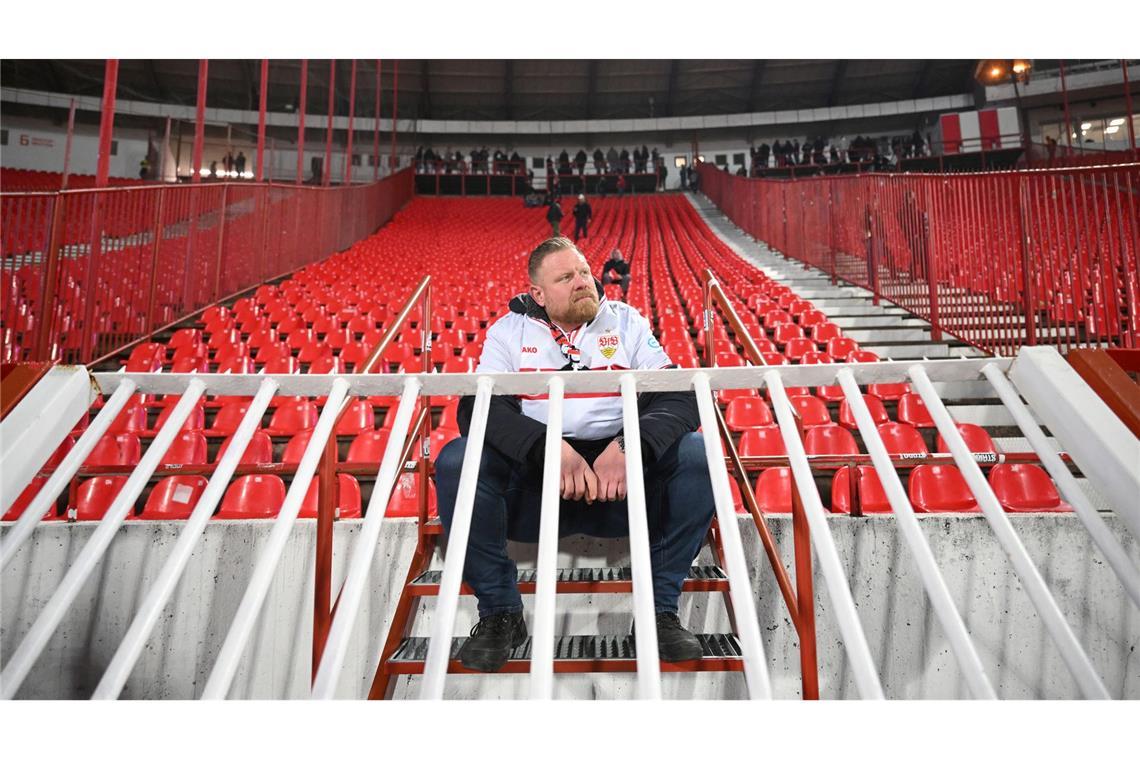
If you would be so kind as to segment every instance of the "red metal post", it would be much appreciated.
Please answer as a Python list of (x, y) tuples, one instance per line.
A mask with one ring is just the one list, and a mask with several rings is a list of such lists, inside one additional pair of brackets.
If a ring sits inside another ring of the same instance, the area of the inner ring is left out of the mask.
[[(159, 173), (158, 178), (160, 182), (165, 182), (165, 171), (167, 164), (167, 155), (169, 155), (171, 123), (171, 117), (168, 116), (166, 119), (164, 135), (162, 146), (162, 152), (159, 163)], [(177, 167), (174, 168), (176, 174)]]
[(324, 164), (322, 168), (322, 185), (328, 186), (331, 180), (331, 151), (332, 147), (335, 86), (335, 76), (336, 60), (332, 59), (330, 63), (328, 86), (328, 106), (325, 153), (324, 158)]
[(392, 87), (393, 98), (391, 124), (390, 172), (394, 172), (397, 167), (396, 159), (397, 141), (396, 131), (397, 127), (398, 105), (398, 61), (393, 61), (393, 89)]
[(1064, 61), (1060, 59), (1059, 63), (1064, 117), (1065, 121), (1065, 134), (1069, 150), (1071, 156), (1072, 150), (1072, 132), (1073, 126), (1069, 106)]
[(347, 136), (345, 156), (344, 182), (345, 186), (351, 184), (352, 176), (353, 138), (353, 129), (356, 83), (357, 62), (354, 58), (351, 62), (350, 77), (350, 99), (347, 130)]
[(269, 66), (268, 58), (261, 61), (260, 84), (259, 111), (255, 176), (256, 182), (262, 182), (264, 174), (264, 158), (266, 127), (267, 93)]
[(117, 82), (118, 59), (108, 59), (105, 64), (104, 90), (102, 100), (102, 113), (100, 125), (96, 179), (96, 187), (102, 188), (107, 186), (109, 171), (109, 163), (112, 138)]
[(299, 93), (298, 118), (296, 184), (303, 184), (303, 163), (305, 139), (305, 117), (307, 86), (307, 77), (308, 69), (307, 60), (303, 59), (301, 63), (300, 94)]
[(192, 156), (191, 183), (199, 183), (201, 178), (202, 159), (204, 140), (205, 116), (208, 70), (208, 60), (202, 58), (199, 62), (195, 136)]
[(376, 64), (377, 68), (376, 73), (375, 92), (373, 158), (373, 182), (378, 181), (379, 177), (379, 126), (381, 110), (381, 83), (382, 61), (377, 59)]
[(1120, 59), (1124, 88), (1126, 107), (1126, 122), (1128, 127), (1129, 141), (1129, 149), (1132, 154), (1132, 158), (1135, 159), (1137, 149), (1133, 121), (1133, 108), (1128, 76), (1127, 63), (1126, 59)]
[[(74, 124), (76, 107), (76, 103), (74, 97), (70, 101), (67, 134), (65, 148), (63, 168), (63, 174), (61, 182), (61, 190), (66, 190), (69, 176), (70, 158), (74, 132)], [(169, 130), (169, 118), (167, 129)]]

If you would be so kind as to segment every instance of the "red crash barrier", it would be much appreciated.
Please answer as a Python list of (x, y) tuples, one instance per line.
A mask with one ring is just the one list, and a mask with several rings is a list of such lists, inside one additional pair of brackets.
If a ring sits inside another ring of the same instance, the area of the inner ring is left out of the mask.
[(408, 169), (375, 184), (326, 188), (244, 183), (150, 186), (42, 193), (5, 193), (0, 196), (0, 273), (3, 326), (0, 353), (3, 361), (48, 360), (88, 363), (230, 295), (324, 258), (373, 233), (413, 196), (413, 174)]
[(991, 353), (1011, 356), (1021, 345), (1053, 345), (1063, 351), (1077, 347), (1135, 347), (1140, 344), (1140, 284), (1137, 262), (1140, 233), (1140, 163), (1126, 165), (953, 175), (867, 175), (788, 180), (743, 179), (704, 165), (700, 167), (701, 189), (744, 231), (784, 254), (822, 269), (834, 277), (863, 287), (931, 322), (935, 340), (945, 332)]

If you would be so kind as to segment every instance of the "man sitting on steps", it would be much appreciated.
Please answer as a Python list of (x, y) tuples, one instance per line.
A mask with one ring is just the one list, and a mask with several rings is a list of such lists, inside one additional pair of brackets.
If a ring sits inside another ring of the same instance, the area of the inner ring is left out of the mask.
[[(548, 400), (543, 396), (494, 396), (491, 401), (463, 576), (476, 594), (480, 619), (458, 654), (464, 667), (487, 672), (501, 670), (513, 648), (523, 643), (527, 635), (515, 564), (507, 555), (507, 540), (538, 542)], [(557, 236), (542, 243), (528, 257), (529, 291), (512, 299), (509, 313), (489, 327), (477, 373), (545, 370), (657, 369), (675, 366), (652, 334), (649, 321), (626, 303), (608, 301), (583, 256), (569, 239)], [(663, 660), (671, 662), (699, 659), (703, 652), (696, 636), (682, 627), (677, 615), (679, 593), (711, 523), (714, 505), (706, 459), (693, 392), (641, 393), (638, 400), (659, 653)], [(567, 395), (563, 408), (564, 429), (561, 450), (559, 536), (582, 534), (599, 537), (628, 536), (625, 451), (620, 393)], [(439, 514), (449, 535), (474, 399), (466, 395), (457, 409), (461, 436), (443, 448), (436, 462)]]

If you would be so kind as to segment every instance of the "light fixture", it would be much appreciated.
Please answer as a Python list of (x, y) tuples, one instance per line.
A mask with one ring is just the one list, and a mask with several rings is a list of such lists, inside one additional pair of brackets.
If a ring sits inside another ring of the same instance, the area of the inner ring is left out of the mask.
[(1103, 131), (1106, 135), (1115, 133), (1119, 130), (1119, 126), (1110, 126)]
[(990, 70), (989, 74), (991, 78), (996, 79), (1002, 76), (1003, 70), (1000, 66), (993, 66)]
[(1118, 118), (1110, 120), (1109, 125), (1113, 127), (1117, 127), (1125, 123), (1125, 118)]
[(252, 171), (246, 171), (242, 172), (241, 176), (246, 179), (251, 179), (254, 175)]
[(210, 172), (208, 168), (201, 168), (199, 171), (199, 175), (202, 176), (209, 176)]
[(1081, 129), (1086, 131), (1092, 127), (1092, 126), (1091, 122), (1085, 122), (1081, 124)]
[(1076, 132), (1073, 132), (1072, 134), (1072, 138), (1077, 138), (1078, 136)]

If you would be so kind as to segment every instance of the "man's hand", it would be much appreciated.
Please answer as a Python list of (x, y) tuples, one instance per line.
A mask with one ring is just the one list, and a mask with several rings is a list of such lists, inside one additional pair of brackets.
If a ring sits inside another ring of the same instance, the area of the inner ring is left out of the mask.
[(597, 477), (583, 457), (564, 440), (562, 444), (561, 459), (561, 495), (564, 500), (580, 500), (584, 497), (587, 503), (592, 503), (597, 498), (598, 488), (598, 481)]
[(627, 494), (626, 485), (626, 458), (617, 441), (613, 440), (597, 458), (594, 463), (593, 468), (598, 480), (598, 501), (613, 501), (625, 499)]

